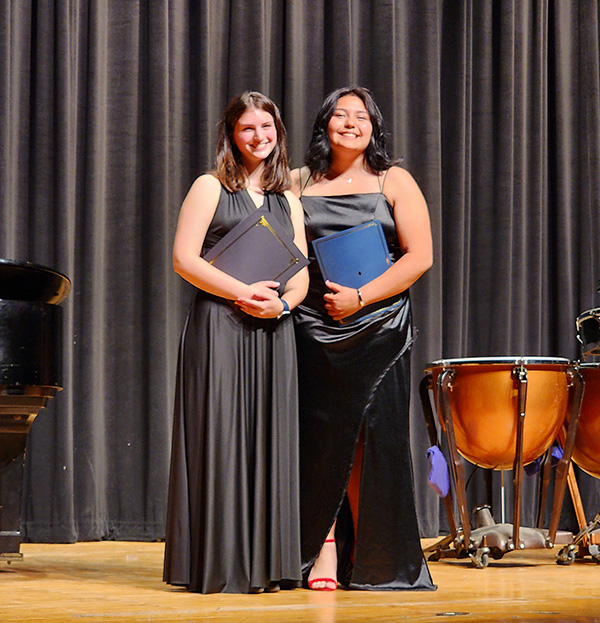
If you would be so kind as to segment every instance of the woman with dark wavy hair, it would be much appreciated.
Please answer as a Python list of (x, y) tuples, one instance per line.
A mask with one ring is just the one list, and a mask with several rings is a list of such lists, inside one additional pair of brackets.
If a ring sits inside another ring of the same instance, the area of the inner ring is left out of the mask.
[(309, 589), (336, 590), (338, 583), (351, 588), (375, 590), (434, 589), (421, 548), (414, 502), (409, 434), (410, 354), (413, 337), (408, 289), (432, 264), (432, 242), (427, 204), (414, 178), (390, 158), (386, 149), (383, 119), (369, 90), (360, 87), (339, 89), (328, 95), (317, 115), (304, 169), (292, 171), (293, 190), (302, 200), (308, 242), (375, 219), (381, 222), (393, 264), (385, 272), (357, 289), (322, 279), (312, 248), (309, 244), (310, 276), (309, 294), (294, 314), (299, 364), (300, 409), (301, 520), (303, 573)]
[(360, 98), (369, 117), (372, 129), (369, 141), (364, 150), (364, 167), (367, 171), (376, 175), (389, 169), (395, 163), (389, 156), (386, 145), (386, 136), (383, 117), (369, 90), (361, 87), (351, 89), (345, 88), (339, 89), (329, 94), (324, 101), (315, 119), (313, 126), (313, 132), (305, 160), (309, 171), (318, 176), (323, 176), (330, 171), (332, 163), (332, 149), (328, 130), (329, 122), (333, 116), (340, 98), (353, 95)]
[(246, 593), (297, 587), (301, 581), (298, 494), (298, 401), (294, 329), (289, 313), (305, 296), (309, 279), (305, 268), (283, 283), (268, 281), (247, 284), (232, 277), (201, 257), (234, 227), (262, 205), (286, 229), (302, 252), (307, 252), (300, 202), (288, 189), (290, 184), (285, 133), (276, 104), (258, 92), (247, 92), (229, 102), (219, 123), (216, 171), (200, 176), (189, 190), (180, 211), (173, 252), (175, 271), (198, 289), (182, 333), (178, 361), (165, 548), (164, 581), (199, 593)]

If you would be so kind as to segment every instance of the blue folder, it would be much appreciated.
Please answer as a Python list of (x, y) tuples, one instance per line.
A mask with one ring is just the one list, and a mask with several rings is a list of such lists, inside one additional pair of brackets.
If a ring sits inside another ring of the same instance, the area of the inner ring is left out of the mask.
[[(329, 280), (340, 285), (353, 288), (359, 288), (379, 276), (391, 266), (392, 262), (381, 224), (379, 220), (373, 220), (366, 223), (314, 240), (312, 244), (319, 267), (324, 280)], [(346, 324), (363, 317), (369, 316), (379, 310), (396, 303), (399, 297), (395, 296), (366, 306), (350, 316), (341, 320), (339, 324)]]
[(389, 268), (392, 263), (380, 221), (375, 220), (314, 240), (312, 244), (323, 278), (346, 287), (359, 288), (379, 276)]

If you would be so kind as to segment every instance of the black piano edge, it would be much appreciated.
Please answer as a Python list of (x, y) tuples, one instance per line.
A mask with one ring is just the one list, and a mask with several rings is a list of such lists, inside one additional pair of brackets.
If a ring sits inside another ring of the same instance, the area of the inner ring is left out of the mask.
[(66, 275), (49, 267), (28, 261), (0, 258), (0, 299), (15, 300), (35, 302), (43, 302), (58, 305), (66, 299), (71, 289), (71, 281)]

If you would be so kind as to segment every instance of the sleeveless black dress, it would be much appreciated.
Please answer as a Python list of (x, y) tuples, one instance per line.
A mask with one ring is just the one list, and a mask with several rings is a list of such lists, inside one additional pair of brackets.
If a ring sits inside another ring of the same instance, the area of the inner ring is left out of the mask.
[[(410, 352), (413, 339), (409, 296), (405, 291), (376, 314), (342, 325), (331, 319), (324, 308), (325, 286), (312, 250), (311, 240), (375, 219), (381, 220), (393, 262), (401, 255), (390, 205), (382, 192), (339, 196), (302, 196), (310, 257), (310, 287), (308, 296), (294, 313), (299, 365), (302, 562), (305, 578), (337, 516), (338, 581), (352, 588), (379, 590), (410, 589), (435, 589), (422, 553), (415, 509), (409, 435)], [(345, 494), (361, 427), (365, 430), (356, 549), (353, 556), (354, 532)]]
[[(290, 316), (266, 320), (249, 317), (228, 301), (198, 290), (182, 332), (178, 361), (166, 532), (164, 581), (203, 593), (225, 592), (242, 593), (280, 581), (290, 589), (301, 582), (298, 492), (298, 422), (296, 357), (293, 323)], [(232, 193), (222, 188), (220, 199), (206, 238), (203, 253), (256, 208), (247, 191)], [(282, 195), (266, 195), (264, 204), (293, 235), (289, 204)]]

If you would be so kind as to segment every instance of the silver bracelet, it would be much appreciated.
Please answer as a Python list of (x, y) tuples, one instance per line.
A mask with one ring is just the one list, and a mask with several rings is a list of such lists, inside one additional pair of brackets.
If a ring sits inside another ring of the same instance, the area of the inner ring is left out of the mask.
[(362, 293), (361, 295), (360, 289), (357, 288), (357, 293), (360, 307), (363, 308), (365, 304), (363, 300)]

